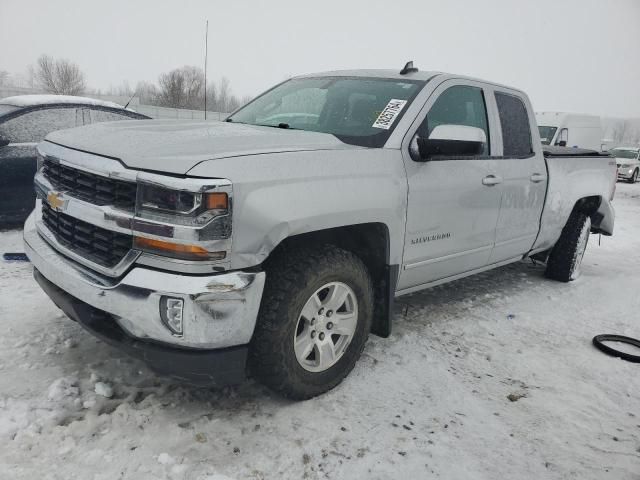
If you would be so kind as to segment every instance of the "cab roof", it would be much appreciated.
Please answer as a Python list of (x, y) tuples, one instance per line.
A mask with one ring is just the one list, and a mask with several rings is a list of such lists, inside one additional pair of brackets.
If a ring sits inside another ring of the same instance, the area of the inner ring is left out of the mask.
[(352, 77), (375, 78), (398, 80), (398, 81), (407, 80), (420, 81), (425, 83), (437, 76), (480, 82), (486, 84), (507, 89), (521, 94), (526, 96), (526, 93), (519, 89), (511, 86), (470, 76), (453, 74), (437, 71), (413, 71), (403, 74), (400, 73), (400, 69), (353, 69), (351, 70), (341, 70), (329, 71), (299, 75), (292, 78), (298, 79), (307, 78), (330, 77)]
[(24, 95), (8, 97), (0, 99), (0, 104), (13, 106), (21, 108), (44, 105), (63, 104), (79, 104), (95, 106), (100, 106), (120, 109), (124, 109), (123, 106), (113, 102), (99, 100), (91, 98), (78, 96), (44, 94), (46, 95), (36, 94), (31, 95)]
[(295, 78), (332, 77), (360, 77), (379, 78), (403, 80), (415, 80), (426, 81), (441, 73), (442, 72), (424, 71), (411, 72), (404, 74), (400, 74), (400, 69), (395, 70), (389, 69), (355, 69), (351, 70), (339, 70), (314, 73), (296, 76)]

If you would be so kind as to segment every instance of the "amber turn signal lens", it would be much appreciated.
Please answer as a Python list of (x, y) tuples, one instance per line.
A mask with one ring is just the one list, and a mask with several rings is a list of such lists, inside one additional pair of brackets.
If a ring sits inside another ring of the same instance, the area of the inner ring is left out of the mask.
[(205, 194), (205, 204), (207, 210), (228, 210), (228, 197), (227, 193), (219, 192), (209, 193)]
[(217, 260), (225, 258), (225, 252), (210, 252), (200, 246), (193, 245), (177, 244), (160, 240), (141, 237), (135, 237), (134, 242), (134, 247), (147, 251), (175, 258), (191, 260)]

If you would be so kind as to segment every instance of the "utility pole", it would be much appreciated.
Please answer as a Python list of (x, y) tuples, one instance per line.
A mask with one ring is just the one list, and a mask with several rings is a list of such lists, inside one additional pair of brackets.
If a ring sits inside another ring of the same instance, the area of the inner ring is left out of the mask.
[(207, 66), (208, 44), (208, 20), (206, 21), (205, 44), (205, 49), (204, 72), (204, 119), (207, 120)]

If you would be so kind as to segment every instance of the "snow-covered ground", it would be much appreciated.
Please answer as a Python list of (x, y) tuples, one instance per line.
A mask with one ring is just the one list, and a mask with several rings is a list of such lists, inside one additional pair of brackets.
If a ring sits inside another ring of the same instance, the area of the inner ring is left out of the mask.
[[(411, 479), (422, 478), (467, 479), (640, 479), (640, 365), (605, 356), (591, 346), (591, 337), (604, 332), (640, 336), (640, 185), (618, 184), (616, 235), (610, 238), (592, 236), (580, 280), (567, 285), (544, 279), (542, 267), (524, 262), (397, 300), (393, 335), (387, 339), (372, 337), (359, 364), (342, 385), (322, 397), (299, 403), (285, 401), (253, 382), (220, 391), (198, 390), (155, 376), (144, 366), (90, 336), (60, 313), (34, 283), (28, 263), (0, 263), (0, 479), (287, 479)], [(20, 232), (0, 232), (0, 252), (20, 250)]]

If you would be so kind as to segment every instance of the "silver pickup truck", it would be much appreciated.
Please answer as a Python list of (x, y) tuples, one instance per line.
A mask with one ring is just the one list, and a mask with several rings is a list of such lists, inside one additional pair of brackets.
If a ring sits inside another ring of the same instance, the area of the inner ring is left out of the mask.
[(93, 125), (50, 134), (39, 146), (36, 208), (25, 225), (24, 242), (37, 281), (59, 308), (98, 337), (147, 362), (154, 370), (195, 384), (220, 385), (241, 382), (247, 373), (284, 395), (296, 399), (308, 398), (334, 388), (353, 368), (370, 333), (385, 337), (391, 333), (393, 298), (531, 257), (546, 263), (546, 276), (565, 282), (577, 277), (590, 232), (611, 235), (615, 218), (611, 204), (617, 171), (613, 158), (595, 152), (551, 147), (543, 152), (531, 103), (523, 92), (494, 83), (442, 73), (421, 72), (409, 65), (401, 70), (353, 70), (300, 76), (279, 84), (229, 116), (225, 122), (127, 121)]

